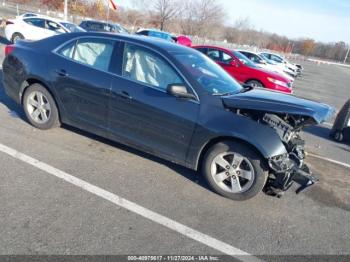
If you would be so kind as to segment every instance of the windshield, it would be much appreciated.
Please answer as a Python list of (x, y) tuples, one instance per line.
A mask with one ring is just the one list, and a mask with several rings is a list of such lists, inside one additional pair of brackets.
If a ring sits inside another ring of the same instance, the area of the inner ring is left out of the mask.
[(232, 51), (233, 53), (236, 57), (237, 58), (245, 65), (253, 68), (257, 68), (257, 66), (249, 59), (241, 53), (237, 51)]
[(85, 32), (85, 30), (78, 26), (74, 24), (69, 23), (61, 22), (61, 26), (62, 25), (72, 33), (79, 32)]
[(238, 93), (242, 90), (242, 86), (223, 69), (212, 60), (206, 56), (200, 53), (196, 54), (192, 53), (186, 53), (182, 54), (175, 54), (177, 61), (185, 67), (192, 75), (202, 88), (208, 92), (213, 95), (222, 95)]

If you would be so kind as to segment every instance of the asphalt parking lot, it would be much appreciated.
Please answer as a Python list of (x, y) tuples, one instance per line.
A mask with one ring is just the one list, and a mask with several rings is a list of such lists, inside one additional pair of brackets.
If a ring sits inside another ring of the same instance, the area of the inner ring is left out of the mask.
[[(202, 178), (192, 171), (137, 151), (66, 126), (51, 131), (40, 131), (30, 126), (26, 121), (22, 110), (7, 97), (1, 84), (0, 89), (0, 144), (16, 150), (13, 157), (0, 151), (0, 255), (30, 254), (57, 255), (116, 255), (137, 254), (160, 255), (168, 254), (183, 255), (216, 255), (225, 254), (219, 244), (258, 256), (273, 255), (350, 255), (350, 198), (349, 187), (350, 169), (312, 156), (308, 160), (321, 182), (304, 194), (296, 196), (291, 190), (281, 199), (273, 198), (262, 194), (248, 202), (235, 202), (221, 197), (209, 191)], [(338, 110), (349, 97), (350, 69), (336, 66), (320, 65), (304, 62), (305, 70), (304, 76), (295, 82), (295, 94), (330, 104)], [(335, 160), (350, 165), (350, 146), (333, 142), (328, 139), (329, 124), (309, 129), (304, 133), (310, 153)], [(119, 197), (118, 205), (92, 193), (84, 186), (62, 180), (22, 160), (18, 152), (31, 157)], [(150, 216), (143, 216), (127, 209), (124, 200), (128, 200), (169, 219), (170, 225), (162, 225)], [(175, 222), (201, 233), (203, 238), (210, 237), (211, 241), (203, 243), (190, 237), (188, 231), (176, 230)]]

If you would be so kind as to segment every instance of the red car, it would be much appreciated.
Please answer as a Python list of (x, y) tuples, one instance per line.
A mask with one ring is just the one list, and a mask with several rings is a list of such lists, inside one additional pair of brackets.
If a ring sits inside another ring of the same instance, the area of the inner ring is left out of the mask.
[(258, 67), (250, 60), (238, 51), (231, 50), (219, 47), (211, 46), (194, 46), (193, 48), (201, 52), (206, 55), (212, 59), (222, 67), (233, 77), (239, 82), (243, 84), (248, 84), (255, 87), (262, 87), (286, 93), (292, 93), (292, 86), (293, 82), (283, 76), (276, 73), (265, 70)]

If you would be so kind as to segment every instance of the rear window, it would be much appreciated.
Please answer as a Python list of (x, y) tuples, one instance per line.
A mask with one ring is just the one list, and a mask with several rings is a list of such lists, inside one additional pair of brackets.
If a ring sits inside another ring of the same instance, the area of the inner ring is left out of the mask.
[(104, 29), (104, 25), (99, 23), (89, 23), (85, 26), (90, 30), (95, 31), (105, 31)]

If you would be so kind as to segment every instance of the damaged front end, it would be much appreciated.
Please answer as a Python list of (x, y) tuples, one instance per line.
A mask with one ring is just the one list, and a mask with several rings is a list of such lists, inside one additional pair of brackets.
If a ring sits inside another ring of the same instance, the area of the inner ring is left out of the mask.
[(311, 172), (305, 162), (305, 141), (301, 138), (300, 134), (303, 128), (310, 125), (316, 125), (330, 120), (334, 113), (334, 109), (327, 105), (304, 99), (276, 92), (270, 92), (260, 89), (250, 89), (250, 92), (244, 92), (240, 94), (223, 98), (224, 106), (231, 111), (239, 115), (247, 117), (261, 124), (272, 128), (278, 135), (286, 150), (284, 154), (275, 156), (271, 156), (267, 158), (270, 174), (264, 190), (267, 194), (279, 197), (295, 183), (299, 185), (296, 193), (300, 193), (311, 186), (315, 184), (318, 180)]
[(291, 116), (287, 114), (280, 115), (265, 113), (259, 122), (267, 125), (274, 129), (280, 137), (287, 150), (286, 154), (273, 157), (268, 160), (270, 171), (270, 175), (264, 190), (266, 194), (278, 197), (282, 196), (284, 192), (291, 188), (291, 186), (296, 182), (299, 186), (296, 192), (298, 194), (315, 184), (319, 180), (314, 176), (313, 176), (310, 170), (304, 161), (306, 156), (305, 149), (305, 141), (300, 136), (301, 128), (308, 124), (312, 124), (313, 120), (307, 117), (297, 116)]

